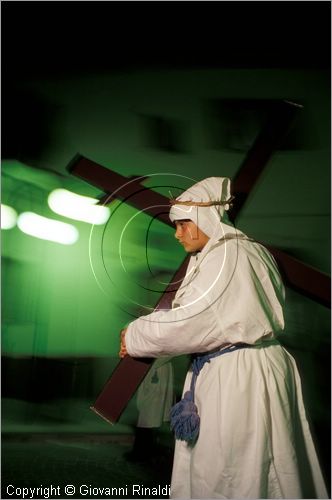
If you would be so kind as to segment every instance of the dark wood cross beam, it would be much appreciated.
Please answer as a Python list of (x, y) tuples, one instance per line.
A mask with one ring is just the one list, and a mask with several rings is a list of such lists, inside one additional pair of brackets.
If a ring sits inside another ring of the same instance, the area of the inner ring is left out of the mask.
[(287, 101), (274, 101), (270, 106), (270, 110), (265, 124), (259, 133), (252, 146), (247, 153), (245, 158), (232, 182), (232, 193), (235, 197), (236, 201), (230, 213), (230, 220), (234, 222), (246, 202), (249, 195), (271, 156), (281, 143), (294, 120), (296, 113), (303, 106)]
[[(101, 202), (109, 202), (113, 199), (120, 199), (172, 226), (168, 216), (169, 199), (145, 187), (140, 183), (145, 179), (139, 177), (127, 178), (100, 165), (88, 159), (78, 155), (72, 161), (68, 167), (69, 172), (108, 193), (102, 198)], [(272, 111), (270, 117), (247, 154), (233, 182), (233, 195), (237, 196), (240, 204), (232, 210), (232, 221), (234, 222), (269, 159), (286, 134), (299, 106), (286, 101), (281, 101)], [(147, 373), (153, 361), (152, 359), (136, 359), (126, 356), (117, 366), (91, 409), (108, 421), (114, 423), (118, 420), (128, 402)], [(269, 246), (269, 250), (273, 253), (279, 265), (287, 285), (317, 301), (327, 306), (330, 304), (330, 281), (329, 277), (281, 251)], [(182, 279), (185, 273), (188, 262), (188, 257), (182, 264), (162, 296), (155, 309), (169, 309), (177, 289), (177, 285)]]
[[(148, 372), (154, 359), (150, 358), (133, 358), (127, 355), (120, 361), (102, 390), (91, 409), (100, 416), (112, 424), (117, 422), (129, 401)], [(189, 257), (186, 258), (173, 277), (154, 310), (164, 309), (171, 309), (174, 296), (179, 285), (182, 281), (185, 275), (189, 260)]]

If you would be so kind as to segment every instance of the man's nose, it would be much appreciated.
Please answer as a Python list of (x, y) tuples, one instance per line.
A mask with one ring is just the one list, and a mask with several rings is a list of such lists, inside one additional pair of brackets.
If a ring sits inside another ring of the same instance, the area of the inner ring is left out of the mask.
[(181, 229), (178, 225), (175, 231), (174, 237), (177, 239), (181, 238), (180, 237), (181, 232), (182, 233)]

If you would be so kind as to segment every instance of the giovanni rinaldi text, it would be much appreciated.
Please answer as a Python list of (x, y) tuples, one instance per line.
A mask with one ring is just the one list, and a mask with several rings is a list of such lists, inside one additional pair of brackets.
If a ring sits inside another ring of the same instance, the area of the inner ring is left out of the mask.
[(149, 487), (140, 484), (126, 485), (122, 487), (101, 487), (85, 484), (76, 486), (76, 485), (69, 484), (63, 487), (51, 485), (49, 486), (29, 487), (17, 487), (11, 484), (6, 487), (6, 490), (8, 497), (29, 499), (38, 498), (43, 498), (47, 499), (56, 496), (68, 498), (78, 493), (82, 496), (91, 497), (98, 497), (102, 496), (112, 498), (128, 496), (146, 498), (146, 496), (160, 498), (170, 496), (170, 485), (160, 485)]

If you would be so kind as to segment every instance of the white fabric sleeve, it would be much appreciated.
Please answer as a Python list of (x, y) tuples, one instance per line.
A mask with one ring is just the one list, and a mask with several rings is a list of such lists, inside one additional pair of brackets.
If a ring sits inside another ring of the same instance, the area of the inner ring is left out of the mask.
[(181, 305), (169, 311), (157, 311), (137, 319), (129, 325), (126, 334), (126, 345), (128, 353), (134, 357), (150, 356), (155, 357), (207, 351), (218, 347), (221, 342), (220, 335), (216, 335), (216, 314), (212, 312), (213, 304), (218, 298), (219, 291), (225, 284), (229, 278), (229, 269), (224, 269), (219, 279), (215, 279), (217, 270), (216, 259), (218, 252), (212, 251), (206, 257), (200, 266), (193, 280), (185, 288), (184, 295), (177, 301)]
[(142, 317), (129, 324), (126, 334), (126, 345), (128, 354), (134, 357), (155, 357), (203, 352), (210, 351), (230, 342), (242, 342), (255, 343), (264, 336), (273, 336), (273, 332), (283, 326), (282, 308), (275, 291), (275, 286), (272, 282), (270, 263), (264, 261), (253, 246), (251, 254), (246, 250), (229, 245), (227, 260), (223, 261), (223, 249), (217, 248), (208, 253), (201, 263), (193, 279), (185, 288), (185, 293), (175, 301), (181, 305), (169, 311), (157, 311)]

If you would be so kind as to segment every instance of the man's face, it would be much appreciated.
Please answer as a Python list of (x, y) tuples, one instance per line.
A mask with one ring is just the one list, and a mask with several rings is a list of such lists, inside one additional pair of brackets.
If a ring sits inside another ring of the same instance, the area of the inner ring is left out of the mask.
[(175, 223), (176, 229), (175, 233), (175, 237), (183, 246), (186, 251), (190, 253), (195, 252), (202, 250), (210, 238), (202, 231), (198, 227), (195, 223), (190, 220), (186, 219), (184, 220), (176, 220)]

